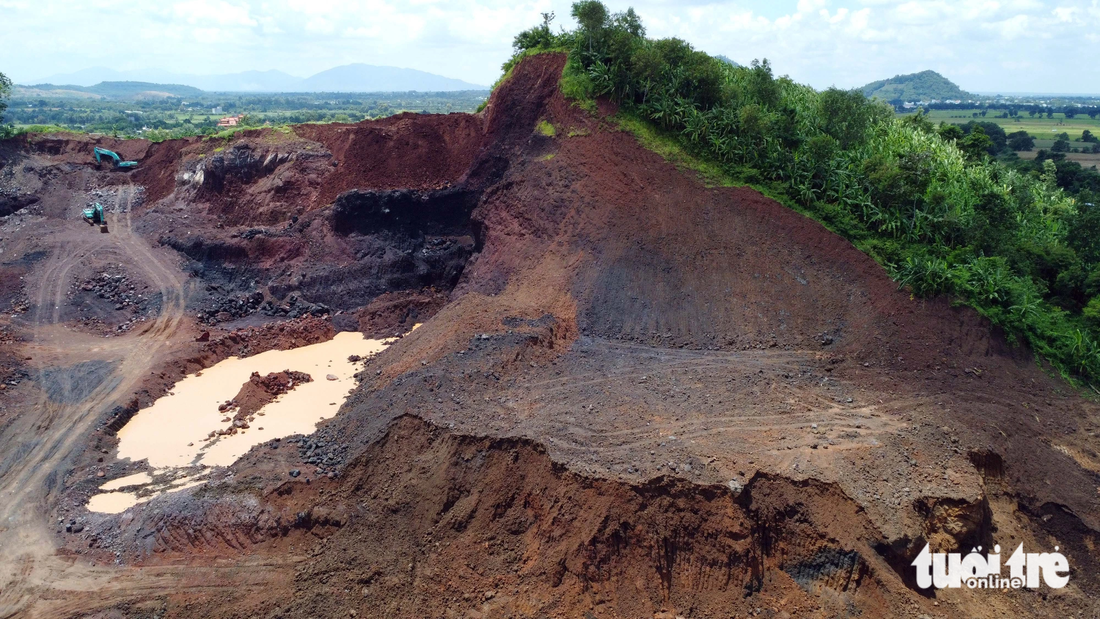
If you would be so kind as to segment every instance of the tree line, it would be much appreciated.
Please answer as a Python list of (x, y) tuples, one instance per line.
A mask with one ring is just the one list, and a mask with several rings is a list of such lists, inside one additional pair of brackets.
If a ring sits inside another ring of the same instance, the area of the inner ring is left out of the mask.
[[(1042, 118), (1053, 119), (1056, 114), (1062, 114), (1065, 119), (1073, 119), (1079, 116), (1095, 119), (1100, 115), (1100, 102), (1094, 98), (1082, 98), (1082, 103), (1073, 103), (1062, 105), (1055, 105), (1039, 103), (1008, 103), (1001, 101), (993, 101), (982, 103), (976, 103), (972, 101), (957, 103), (940, 101), (936, 102), (921, 102), (921, 107), (927, 110), (937, 110), (966, 112), (977, 109), (979, 110), (971, 112), (973, 116), (985, 118), (989, 113), (1001, 111), (996, 117), (1005, 118), (1022, 118), (1025, 114), (1030, 118)], [(886, 101), (901, 113), (911, 109), (904, 106), (914, 103), (898, 99)]]

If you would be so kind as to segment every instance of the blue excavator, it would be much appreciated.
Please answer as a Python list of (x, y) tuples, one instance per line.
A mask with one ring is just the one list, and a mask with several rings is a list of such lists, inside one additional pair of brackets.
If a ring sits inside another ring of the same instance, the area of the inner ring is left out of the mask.
[(136, 167), (139, 163), (136, 161), (125, 161), (115, 152), (99, 147), (94, 147), (94, 153), (97, 165), (101, 163), (103, 159), (108, 159), (112, 161), (115, 168), (119, 168), (128, 169)]
[(93, 206), (83, 209), (82, 215), (84, 220), (90, 225), (99, 225), (100, 233), (107, 233), (108, 229), (103, 206), (99, 203), (95, 203)]

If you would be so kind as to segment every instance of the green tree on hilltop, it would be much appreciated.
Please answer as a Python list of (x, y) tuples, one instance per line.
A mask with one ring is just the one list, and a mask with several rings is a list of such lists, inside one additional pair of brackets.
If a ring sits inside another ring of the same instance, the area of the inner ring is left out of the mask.
[(597, 0), (586, 0), (573, 4), (571, 13), (578, 23), (585, 36), (589, 53), (593, 52), (595, 44), (598, 40), (609, 14), (605, 6)]
[(515, 50), (538, 49), (545, 49), (553, 47), (557, 41), (555, 36), (552, 32), (550, 27), (552, 22), (555, 18), (555, 12), (542, 13), (543, 23), (528, 30), (522, 32), (516, 36), (513, 42), (513, 47)]

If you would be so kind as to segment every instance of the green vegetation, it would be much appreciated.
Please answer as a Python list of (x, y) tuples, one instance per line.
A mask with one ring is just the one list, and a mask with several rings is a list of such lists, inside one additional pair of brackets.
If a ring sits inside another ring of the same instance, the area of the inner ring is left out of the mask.
[(554, 137), (556, 134), (556, 130), (553, 124), (545, 120), (541, 120), (538, 124), (536, 128), (539, 133), (544, 136), (549, 137)]
[(48, 93), (52, 91), (61, 91), (69, 93), (85, 93), (98, 96), (112, 98), (133, 98), (145, 95), (150, 96), (201, 97), (205, 92), (195, 87), (173, 84), (160, 84), (144, 82), (122, 81), (120, 82), (102, 82), (91, 87), (45, 84), (27, 87), (26, 90), (42, 93)]
[(888, 105), (866, 99), (861, 92), (832, 89), (819, 92), (773, 73), (766, 59), (741, 68), (708, 56), (678, 39), (649, 40), (633, 10), (612, 14), (597, 0), (586, 0), (572, 5), (579, 27), (571, 32), (528, 31), (515, 39), (517, 56), (545, 49), (570, 49), (561, 89), (591, 109), (594, 97), (609, 97), (621, 105), (620, 123), (638, 135), (642, 144), (722, 185), (731, 180), (754, 186), (828, 226), (883, 264), (897, 281), (917, 295), (949, 294), (969, 305), (1046, 358), (1070, 380), (1100, 381), (1100, 175), (1047, 153), (1033, 161), (1003, 162), (991, 156), (1007, 145), (1008, 134), (997, 125), (937, 126), (922, 113), (898, 119)]
[(486, 99), (485, 91), (426, 93), (387, 93), (227, 94), (201, 93), (195, 97), (163, 96), (121, 100), (96, 96), (74, 97), (67, 91), (31, 91), (16, 88), (5, 117), (20, 131), (32, 126), (54, 125), (75, 131), (106, 134), (122, 137), (140, 137), (156, 141), (198, 135), (213, 135), (223, 131), (216, 125), (222, 117), (245, 115), (242, 128), (322, 122), (353, 122), (384, 117), (403, 112), (430, 113), (471, 112)]
[(873, 82), (860, 89), (865, 96), (891, 102), (898, 101), (907, 102), (920, 101), (975, 100), (975, 96), (962, 90), (955, 84), (935, 71), (927, 70), (916, 74), (899, 75), (889, 79)]
[(7, 137), (11, 131), (10, 127), (3, 124), (4, 117), (4, 113), (7, 108), (7, 102), (12, 86), (12, 82), (2, 73), (0, 73), (0, 138)]
[[(986, 122), (997, 124), (1009, 133), (1024, 131), (1037, 140), (1051, 140), (1056, 135), (1064, 132), (1074, 139), (1079, 139), (1085, 131), (1089, 131), (1090, 135), (1100, 133), (1100, 114), (1093, 118), (1085, 114), (1076, 115), (1072, 118), (1066, 118), (1063, 113), (1052, 113), (1048, 119), (1045, 114), (1029, 117), (1026, 113), (1013, 116), (1008, 108), (988, 107), (981, 108), (971, 107), (958, 107), (951, 109), (924, 110), (926, 118), (935, 122), (944, 122), (954, 124), (964, 124), (974, 121)], [(916, 110), (898, 115), (903, 117), (912, 115)]]
[(17, 135), (25, 133), (46, 134), (54, 134), (67, 133), (74, 134), (78, 133), (66, 128), (55, 125), (30, 125), (28, 126), (21, 126), (10, 130), (11, 135)]

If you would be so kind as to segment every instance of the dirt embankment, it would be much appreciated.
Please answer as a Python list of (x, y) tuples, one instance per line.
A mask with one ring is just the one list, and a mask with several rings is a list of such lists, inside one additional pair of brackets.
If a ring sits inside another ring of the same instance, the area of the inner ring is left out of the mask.
[(318, 552), (299, 569), (294, 598), (272, 599), (252, 612), (290, 617), (344, 617), (352, 610), (405, 617), (454, 613), (523, 614), (536, 607), (543, 616), (653, 616), (660, 612), (703, 616), (745, 614), (760, 606), (797, 616), (816, 609), (827, 614), (858, 611), (898, 616), (907, 605), (885, 594), (902, 585), (887, 563), (869, 544), (875, 531), (861, 510), (833, 486), (760, 475), (741, 488), (697, 485), (670, 477), (635, 485), (578, 475), (551, 461), (544, 449), (531, 441), (457, 436), (411, 417), (402, 417), (353, 464), (340, 484), (287, 482), (274, 491), (257, 514), (236, 513), (229, 521), (223, 508), (197, 520), (173, 513), (134, 534), (150, 538), (153, 553), (211, 552), (210, 539), (217, 538), (229, 546), (259, 544), (274, 551), (315, 534), (323, 539)]
[[(556, 88), (565, 57), (541, 54), (522, 62), (480, 115), (405, 116), (373, 123), (245, 133), (228, 143), (178, 142), (150, 146), (136, 180), (148, 186), (134, 226), (143, 234), (177, 250), (189, 275), (203, 285), (190, 303), (218, 323), (208, 336), (147, 380), (136, 405), (146, 405), (179, 376), (225, 356), (317, 340), (347, 327), (386, 335), (424, 324), (365, 365), (359, 388), (338, 415), (309, 437), (268, 443), (245, 456), (222, 482), (136, 508), (122, 519), (103, 517), (66, 542), (71, 551), (148, 567), (185, 562), (305, 555), (293, 581), (235, 602), (197, 592), (167, 593), (159, 602), (192, 615), (347, 616), (372, 613), (585, 616), (863, 616), (1093, 614), (1099, 502), (1098, 408), (1037, 367), (1027, 350), (1012, 347), (975, 313), (940, 300), (913, 301), (869, 258), (821, 226), (746, 188), (709, 188), (636, 143), (609, 119), (571, 106)], [(944, 591), (929, 599), (913, 590), (908, 564), (926, 541), (951, 552), (996, 543), (1045, 551), (1060, 545), (1074, 567), (1073, 586), (1057, 596), (1021, 595), (976, 598)], [(332, 316), (224, 334), (221, 327), (316, 312)], [(540, 120), (555, 126), (554, 137), (535, 130)]]

